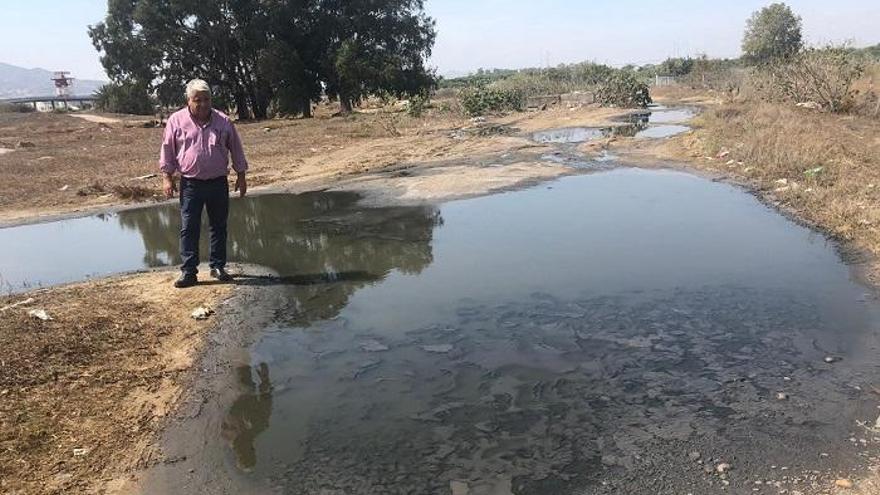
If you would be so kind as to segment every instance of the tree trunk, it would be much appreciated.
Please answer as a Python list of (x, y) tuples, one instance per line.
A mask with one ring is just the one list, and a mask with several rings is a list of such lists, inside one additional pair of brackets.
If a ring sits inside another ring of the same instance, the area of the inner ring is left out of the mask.
[(267, 118), (268, 112), (268, 103), (262, 101), (258, 98), (255, 97), (252, 102), (252, 111), (254, 119), (258, 119), (258, 120)]
[(341, 107), (341, 113), (346, 114), (350, 114), (352, 111), (352, 103), (350, 99), (346, 96), (340, 95), (339, 99)]
[(301, 112), (304, 118), (312, 118), (311, 107), (311, 99), (307, 96), (302, 98), (301, 108)]
[(236, 111), (238, 119), (242, 120), (249, 119), (250, 117), (249, 107), (247, 101), (248, 101), (246, 95), (242, 91), (238, 90), (234, 93), (234, 97), (236, 105)]
[(268, 111), (272, 101), (272, 89), (267, 83), (260, 81), (257, 91), (257, 103), (255, 106), (255, 114), (259, 113), (259, 118), (265, 119), (269, 117)]

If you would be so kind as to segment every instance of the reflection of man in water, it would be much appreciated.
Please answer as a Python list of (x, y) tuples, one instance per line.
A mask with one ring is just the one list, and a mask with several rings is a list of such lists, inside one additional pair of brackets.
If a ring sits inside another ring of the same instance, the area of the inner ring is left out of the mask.
[(231, 442), (238, 466), (245, 470), (249, 470), (256, 465), (256, 454), (254, 444), (256, 437), (268, 428), (272, 405), (271, 385), (269, 377), (269, 371), (267, 363), (260, 363), (257, 372), (260, 381), (258, 386), (253, 381), (251, 366), (242, 366), (237, 369), (239, 382), (244, 387), (244, 391), (231, 407), (222, 425), (222, 436)]
[(197, 267), (199, 263), (199, 241), (202, 210), (206, 208), (210, 224), (210, 275), (221, 281), (230, 281), (231, 277), (225, 270), (226, 261), (227, 223), (229, 204), (228, 161), (231, 154), (234, 169), (237, 173), (235, 188), (243, 198), (247, 190), (246, 172), (248, 168), (240, 139), (234, 126), (227, 116), (211, 107), (211, 87), (204, 81), (195, 78), (186, 85), (187, 106), (171, 115), (166, 125), (160, 155), (160, 168), (163, 174), (163, 190), (168, 199), (173, 197), (176, 187), (173, 174), (180, 173), (180, 200), (181, 216), (180, 251), (182, 259), (181, 276), (175, 283), (177, 288), (190, 287), (197, 283)]

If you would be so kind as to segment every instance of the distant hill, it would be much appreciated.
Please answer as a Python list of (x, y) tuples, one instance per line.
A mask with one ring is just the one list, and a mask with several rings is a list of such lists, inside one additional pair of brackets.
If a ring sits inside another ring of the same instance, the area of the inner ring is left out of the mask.
[[(44, 96), (54, 94), (55, 89), (52, 80), (53, 72), (39, 68), (28, 69), (0, 62), (0, 99), (33, 96)], [(106, 82), (91, 80), (81, 80), (76, 78), (76, 73), (71, 74), (74, 79), (71, 89), (71, 95), (87, 95), (92, 93)]]

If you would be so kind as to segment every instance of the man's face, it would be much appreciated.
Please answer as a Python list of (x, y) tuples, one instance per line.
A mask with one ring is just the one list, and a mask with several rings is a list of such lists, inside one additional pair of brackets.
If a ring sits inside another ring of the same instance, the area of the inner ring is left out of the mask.
[(191, 113), (201, 120), (207, 119), (211, 110), (211, 97), (210, 93), (204, 92), (197, 92), (188, 99), (188, 106)]

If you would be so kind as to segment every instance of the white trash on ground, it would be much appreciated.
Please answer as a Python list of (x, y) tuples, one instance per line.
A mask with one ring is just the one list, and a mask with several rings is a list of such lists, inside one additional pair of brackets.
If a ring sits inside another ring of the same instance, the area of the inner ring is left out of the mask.
[(28, 312), (28, 315), (33, 318), (39, 319), (43, 321), (48, 321), (52, 320), (51, 316), (43, 309), (33, 309)]
[(203, 320), (208, 319), (209, 316), (214, 313), (213, 309), (206, 307), (198, 307), (191, 313), (191, 317), (197, 320)]

